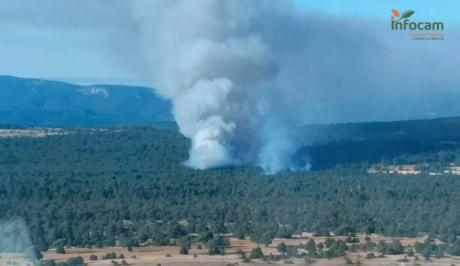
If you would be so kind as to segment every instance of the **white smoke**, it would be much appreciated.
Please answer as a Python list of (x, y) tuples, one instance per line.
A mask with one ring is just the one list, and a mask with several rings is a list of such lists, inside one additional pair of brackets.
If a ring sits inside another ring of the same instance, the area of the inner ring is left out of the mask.
[[(407, 44), (389, 48), (384, 38), (373, 32), (373, 25), (367, 25), (368, 31), (361, 30), (368, 21), (342, 19), (302, 12), (296, 9), (291, 1), (267, 0), (193, 0), (181, 0), (163, 1), (133, 1), (133, 19), (139, 28), (136, 40), (142, 40), (141, 48), (148, 71), (147, 76), (158, 91), (173, 101), (174, 115), (182, 133), (192, 141), (187, 165), (200, 169), (230, 165), (250, 164), (259, 166), (269, 173), (274, 173), (284, 169), (309, 169), (309, 163), (294, 164), (292, 158), (300, 144), (295, 132), (303, 123), (333, 120), (350, 120), (373, 113), (384, 116), (389, 112), (396, 112), (401, 117), (401, 109), (406, 109), (407, 101), (399, 102), (393, 98), (419, 94), (422, 99), (426, 96), (422, 89), (427, 87), (426, 83), (416, 81), (409, 75), (414, 72), (431, 78), (429, 91), (436, 86), (440, 77), (427, 70), (427, 66), (435, 64), (441, 69), (446, 67), (435, 62), (436, 56), (418, 59), (418, 67), (409, 62), (427, 48), (432, 52), (446, 52), (440, 47), (414, 48)], [(415, 106), (407, 107), (410, 112), (417, 113)], [(397, 49), (403, 50), (404, 56), (400, 58), (393, 56), (402, 53)], [(453, 85), (448, 91), (458, 94)]]
[(149, 81), (163, 96), (173, 100), (174, 115), (182, 133), (192, 141), (189, 160), (185, 164), (200, 169), (230, 165), (257, 165), (272, 173), (285, 169), (308, 168), (308, 163), (294, 164), (292, 158), (300, 144), (296, 134), (298, 127), (307, 123), (321, 123), (376, 120), (398, 120), (460, 115), (458, 100), (460, 83), (457, 74), (460, 57), (456, 56), (459, 44), (459, 31), (451, 24), (445, 26), (446, 41), (412, 41), (408, 32), (392, 32), (389, 27), (390, 12), (387, 20), (333, 16), (309, 10), (298, 10), (290, 0), (115, 0), (111, 1), (51, 0), (5, 0), (0, 2), (0, 22), (45, 26), (53, 29), (98, 31), (107, 38), (117, 63)]
[(202, 169), (227, 165), (256, 164), (262, 166), (267, 172), (275, 172), (289, 165), (289, 158), (294, 150), (292, 139), (286, 138), (275, 144), (273, 136), (279, 134), (273, 119), (274, 104), (286, 105), (282, 102), (276, 103), (271, 95), (283, 89), (273, 84), (283, 63), (278, 60), (272, 43), (268, 43), (261, 28), (268, 25), (258, 25), (256, 21), (264, 21), (263, 16), (291, 9), (290, 2), (279, 3), (260, 1), (234, 1), (200, 0), (198, 1), (154, 1), (149, 5), (144, 2), (138, 2), (133, 13), (141, 24), (142, 39), (146, 41), (144, 48), (147, 59), (147, 63), (151, 62), (151, 81), (160, 93), (173, 100), (174, 114), (182, 134), (191, 139), (190, 159), (185, 163), (194, 168)]
[(24, 221), (19, 218), (13, 218), (6, 220), (0, 221), (0, 253), (6, 252), (9, 253), (16, 253), (29, 252), (33, 246), (28, 228)]

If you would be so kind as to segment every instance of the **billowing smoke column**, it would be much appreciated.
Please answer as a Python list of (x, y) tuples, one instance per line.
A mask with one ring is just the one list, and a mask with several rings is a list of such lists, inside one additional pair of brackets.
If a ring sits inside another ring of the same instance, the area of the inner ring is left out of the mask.
[(296, 7), (290, 0), (115, 0), (110, 1), (52, 0), (2, 0), (0, 4), (0, 25), (9, 25), (14, 22), (43, 30), (50, 29), (66, 32), (87, 32), (105, 37), (111, 57), (118, 65), (150, 82), (163, 96), (172, 100), (176, 119), (182, 133), (193, 141), (187, 165), (200, 169), (230, 165), (258, 165), (270, 174), (284, 169), (305, 169), (309, 162), (292, 160), (306, 136), (297, 136), (298, 127), (308, 123), (321, 123), (361, 121), (398, 120), (459, 115), (460, 80), (457, 73), (460, 59), (457, 55), (460, 42), (460, 33), (454, 24), (446, 22), (446, 41), (412, 41), (409, 32), (390, 30), (391, 9), (387, 19), (340, 15), (334, 16), (308, 9)]
[(175, 117), (183, 134), (192, 139), (192, 146), (190, 152), (190, 160), (186, 163), (192, 167), (201, 169), (232, 164), (246, 163), (256, 159), (259, 142), (257, 135), (253, 133), (257, 128), (262, 110), (258, 110), (257, 95), (261, 95), (265, 80), (270, 78), (274, 74), (273, 65), (264, 43), (256, 36), (233, 37), (219, 42), (217, 36), (209, 39), (197, 38), (191, 42), (189, 47), (185, 48), (177, 66), (179, 75), (173, 79), (180, 80), (182, 84), (175, 85), (178, 91), (170, 96), (173, 100)]
[[(290, 162), (290, 158), (295, 150), (293, 143), (295, 139), (291, 131), (292, 124), (285, 124), (287, 111), (277, 112), (275, 105), (286, 107), (285, 99), (274, 97), (282, 92), (283, 88), (278, 86), (275, 81), (283, 65), (276, 53), (282, 51), (270, 39), (276, 29), (267, 28), (274, 25), (273, 16), (289, 16), (292, 8), (288, 2), (278, 1), (228, 1), (210, 0), (186, 1), (158, 1), (149, 6), (142, 2), (134, 12), (141, 23), (142, 38), (151, 48), (143, 47), (148, 62), (154, 62), (152, 73), (152, 82), (159, 92), (172, 100), (174, 107), (174, 114), (182, 134), (191, 139), (190, 159), (185, 163), (192, 168), (203, 169), (231, 165), (255, 164), (264, 168), (266, 172), (273, 173), (285, 168), (295, 167)], [(267, 23), (265, 16), (269, 17), (271, 23)]]
[[(309, 167), (308, 161), (293, 163), (293, 156), (300, 144), (296, 134), (298, 127), (304, 123), (398, 119), (458, 113), (458, 105), (442, 95), (458, 95), (458, 81), (452, 67), (460, 62), (457, 57), (450, 57), (448, 61), (438, 60), (451, 52), (455, 54), (455, 46), (459, 41), (422, 43), (411, 41), (409, 35), (391, 32), (388, 23), (380, 23), (362, 18), (337, 17), (301, 10), (288, 0), (159, 0), (157, 1), (132, 1), (132, 26), (121, 36), (132, 41), (121, 51), (139, 51), (141, 59), (134, 63), (144, 71), (143, 76), (150, 79), (154, 87), (165, 97), (172, 99), (175, 117), (182, 133), (193, 141), (187, 165), (200, 169), (230, 165), (258, 165), (268, 173), (274, 173), (283, 169), (304, 169)], [(133, 47), (132, 43), (141, 43), (140, 47)], [(133, 57), (132, 52), (126, 57)]]

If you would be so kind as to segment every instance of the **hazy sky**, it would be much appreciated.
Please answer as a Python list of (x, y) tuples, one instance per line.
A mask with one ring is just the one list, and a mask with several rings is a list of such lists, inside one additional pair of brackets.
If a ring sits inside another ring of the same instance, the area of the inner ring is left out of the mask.
[[(90, 25), (68, 25), (68, 19), (59, 14), (67, 1), (9, 0), (1, 0), (0, 5), (0, 74), (56, 79), (84, 83), (101, 82), (124, 83), (145, 83), (139, 78), (126, 71), (111, 55), (109, 40), (103, 35)], [(458, 26), (460, 18), (459, 13), (460, 9), (458, 1), (452, 0), (437, 1), (431, 0), (425, 0), (411, 1), (407, 0), (393, 1), (381, 0), (377, 1), (359, 0), (295, 0), (296, 8), (309, 12), (329, 14), (334, 16), (358, 18), (363, 17), (370, 18), (378, 22), (387, 22), (390, 16), (390, 8), (396, 8), (400, 10), (415, 9), (418, 17), (428, 20), (443, 20), (450, 28)], [(75, 6), (88, 0), (81, 0), (68, 5), (69, 13), (74, 7), (76, 12), (82, 12)], [(389, 27), (382, 27), (381, 32), (387, 32)], [(62, 4), (57, 4), (54, 10), (53, 2)], [(79, 14), (71, 14), (78, 18)]]

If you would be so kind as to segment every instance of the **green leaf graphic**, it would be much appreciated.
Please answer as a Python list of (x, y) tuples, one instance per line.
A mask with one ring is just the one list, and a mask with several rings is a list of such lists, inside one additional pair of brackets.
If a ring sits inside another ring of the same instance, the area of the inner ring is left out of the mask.
[(403, 13), (400, 18), (399, 20), (404, 19), (406, 19), (413, 15), (413, 14), (416, 12), (412, 10), (408, 10), (404, 12)]

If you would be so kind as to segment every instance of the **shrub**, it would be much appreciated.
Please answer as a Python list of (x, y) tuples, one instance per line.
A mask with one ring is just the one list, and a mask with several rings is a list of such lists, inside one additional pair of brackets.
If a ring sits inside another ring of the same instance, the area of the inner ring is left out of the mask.
[(371, 253), (366, 254), (366, 259), (372, 259), (376, 258), (375, 254), (371, 252)]
[(256, 259), (263, 258), (264, 256), (264, 255), (260, 247), (258, 247), (253, 249), (252, 250), (250, 256), (251, 259)]
[(65, 250), (63, 245), (59, 245), (61, 246), (57, 246), (56, 249), (56, 253), (59, 254), (65, 254)]
[(282, 253), (286, 253), (287, 249), (287, 247), (285, 243), (283, 242), (282, 242), (278, 244), (277, 247), (278, 252)]
[(76, 257), (72, 257), (68, 259), (67, 259), (65, 264), (68, 266), (84, 266), (85, 264), (83, 258), (80, 256)]
[(414, 255), (414, 250), (411, 248), (410, 248), (407, 253), (409, 257), (413, 257)]
[(188, 247), (185, 245), (181, 245), (180, 248), (180, 254), (183, 255), (187, 255), (188, 253)]
[(112, 253), (108, 253), (102, 256), (102, 259), (105, 260), (112, 259), (110, 260), (117, 259), (117, 256), (115, 252), (110, 252)]
[(345, 263), (345, 264), (349, 265), (353, 264), (352, 260), (348, 257), (344, 257)]

